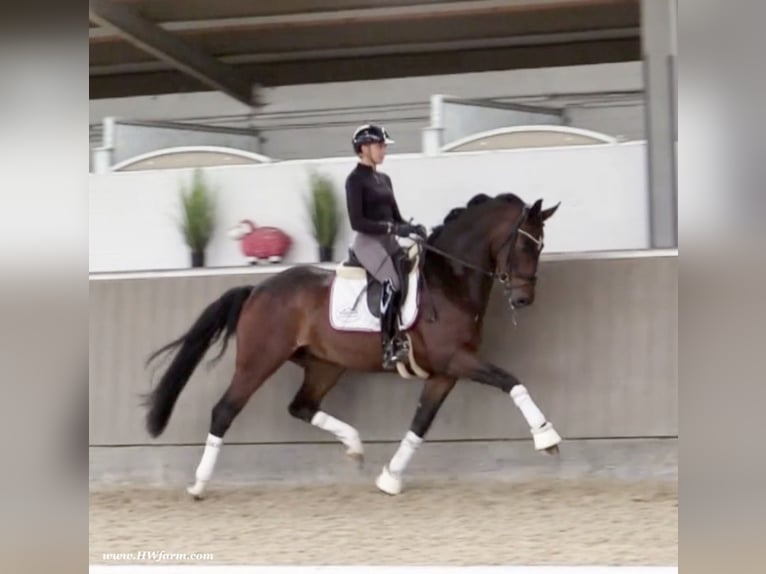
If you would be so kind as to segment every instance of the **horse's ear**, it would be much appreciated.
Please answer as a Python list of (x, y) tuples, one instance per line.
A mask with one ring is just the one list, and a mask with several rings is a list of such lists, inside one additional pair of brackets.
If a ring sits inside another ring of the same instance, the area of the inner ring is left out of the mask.
[(539, 199), (531, 206), (528, 216), (530, 219), (534, 219), (538, 217), (540, 213), (542, 207), (543, 199)]
[(561, 204), (561, 201), (554, 206), (549, 208), (542, 211), (540, 215), (541, 216), (541, 220), (544, 221), (550, 218), (557, 210)]

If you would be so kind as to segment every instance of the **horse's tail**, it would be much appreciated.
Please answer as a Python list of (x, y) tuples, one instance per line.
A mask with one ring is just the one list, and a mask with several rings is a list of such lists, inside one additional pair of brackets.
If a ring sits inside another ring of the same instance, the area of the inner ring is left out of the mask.
[(240, 313), (253, 288), (249, 286), (231, 288), (204, 310), (186, 334), (164, 346), (150, 355), (147, 361), (147, 365), (161, 354), (180, 347), (170, 365), (162, 376), (157, 386), (146, 396), (144, 405), (148, 407), (146, 419), (146, 428), (152, 437), (157, 437), (164, 431), (178, 397), (189, 379), (209, 348), (223, 335), (222, 348), (214, 361), (218, 360), (226, 350), (228, 339), (235, 333)]

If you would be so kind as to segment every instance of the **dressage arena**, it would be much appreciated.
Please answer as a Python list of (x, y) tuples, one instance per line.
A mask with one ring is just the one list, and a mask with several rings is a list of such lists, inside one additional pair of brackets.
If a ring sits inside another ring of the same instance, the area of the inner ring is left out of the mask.
[(327, 433), (289, 417), (286, 407), (300, 382), (299, 369), (285, 365), (254, 396), (229, 430), (204, 501), (194, 501), (186, 492), (203, 449), (211, 410), (232, 373), (232, 350), (211, 370), (200, 367), (179, 399), (166, 433), (152, 441), (144, 430), (140, 394), (150, 389), (151, 372), (142, 368), (147, 354), (183, 331), (204, 306), (230, 286), (265, 281), (272, 269), (91, 276), (90, 423), (90, 563), (98, 565), (152, 564), (156, 559), (114, 555), (134, 553), (206, 554), (195, 558), (169, 558), (162, 564), (445, 565), (617, 565), (672, 566), (677, 564), (677, 481), (676, 251), (601, 255), (543, 256), (536, 305), (520, 314), (515, 330), (500, 296), (490, 304), (483, 355), (519, 376), (564, 439), (559, 457), (537, 454), (521, 415), (508, 396), (464, 380), (458, 383), (408, 470), (402, 495), (391, 497), (376, 490), (374, 479), (408, 429), (421, 386), (389, 375), (350, 375), (326, 398), (324, 409), (358, 428), (366, 449), (366, 464), (359, 469)]
[(198, 564), (221, 563), (248, 564), (380, 564), (384, 565), (421, 564), (469, 565), (478, 564), (574, 564), (669, 565), (677, 563), (677, 492), (674, 484), (655, 480), (626, 483), (610, 480), (545, 480), (514, 482), (483, 480), (415, 481), (404, 494), (392, 498), (377, 491), (372, 483), (290, 487), (276, 485), (213, 490), (207, 499), (194, 503), (181, 487), (172, 490), (123, 488), (92, 493), (90, 516), (90, 563), (104, 563), (103, 552), (133, 552), (137, 549), (213, 553), (213, 561), (187, 561)]

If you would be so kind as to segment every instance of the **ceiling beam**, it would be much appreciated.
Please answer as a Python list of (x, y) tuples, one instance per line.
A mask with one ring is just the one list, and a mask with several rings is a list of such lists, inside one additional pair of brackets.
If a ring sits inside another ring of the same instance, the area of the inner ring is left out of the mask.
[[(638, 0), (465, 0), (437, 4), (427, 3), (408, 5), (384, 5), (376, 7), (320, 11), (304, 13), (205, 19), (163, 22), (157, 25), (164, 30), (181, 33), (196, 33), (229, 31), (309, 27), (408, 20), (432, 20), (438, 18), (460, 18), (483, 15), (508, 16), (515, 12), (553, 11), (577, 8), (638, 7)], [(90, 41), (109, 41), (113, 36), (109, 30), (90, 29), (89, 36)]]
[[(236, 65), (247, 64), (326, 60), (343, 58), (451, 52), (492, 48), (505, 48), (527, 46), (547, 46), (557, 44), (572, 44), (580, 42), (605, 41), (624, 39), (640, 39), (640, 27), (623, 28), (542, 34), (531, 34), (498, 38), (488, 38), (454, 41), (398, 44), (390, 45), (380, 44), (366, 46), (272, 53), (244, 53), (221, 57), (222, 62)], [(117, 64), (94, 65), (89, 68), (91, 76), (114, 74), (121, 73), (125, 74), (162, 71), (170, 69), (168, 65), (155, 61), (142, 61)]]
[(169, 32), (146, 20), (125, 6), (106, 0), (89, 0), (89, 17), (91, 21), (104, 28), (113, 30), (122, 38), (142, 50), (171, 65), (176, 69), (193, 77), (209, 87), (223, 92), (250, 107), (256, 104), (252, 84), (241, 76), (234, 68), (221, 62), (198, 48), (183, 41)]
[[(579, 65), (614, 62), (641, 61), (640, 38), (627, 38), (578, 43), (471, 50), (460, 52), (417, 53), (363, 57), (353, 57), (316, 61), (309, 65), (304, 61), (255, 64), (239, 64), (254, 77), (258, 77), (264, 87), (305, 84), (466, 73), (502, 70)], [(119, 75), (90, 75), (90, 97), (93, 99), (178, 92), (203, 91), (196, 81), (185, 81), (173, 70)]]

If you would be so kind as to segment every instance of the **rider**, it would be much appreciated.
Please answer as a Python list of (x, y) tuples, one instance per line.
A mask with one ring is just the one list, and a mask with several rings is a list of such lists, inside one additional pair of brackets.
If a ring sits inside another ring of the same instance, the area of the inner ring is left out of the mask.
[(383, 126), (368, 124), (357, 128), (352, 137), (352, 145), (360, 160), (346, 179), (346, 196), (348, 213), (351, 227), (356, 233), (352, 246), (354, 253), (359, 261), (370, 274), (383, 284), (383, 292), (381, 296), (381, 327), (384, 368), (392, 368), (398, 361), (406, 361), (408, 353), (406, 341), (399, 332), (399, 320), (400, 309), (406, 297), (407, 279), (407, 255), (396, 239), (416, 234), (425, 237), (425, 227), (405, 222), (400, 213), (394, 195), (390, 177), (378, 171), (377, 166), (383, 162), (388, 144), (394, 143)]

